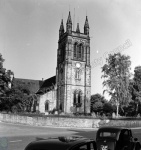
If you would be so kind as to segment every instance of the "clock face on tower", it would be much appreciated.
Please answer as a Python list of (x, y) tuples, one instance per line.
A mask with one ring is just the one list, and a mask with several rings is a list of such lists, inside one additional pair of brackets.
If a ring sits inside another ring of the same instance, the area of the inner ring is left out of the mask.
[(80, 63), (76, 63), (76, 68), (80, 68), (81, 66), (81, 64)]

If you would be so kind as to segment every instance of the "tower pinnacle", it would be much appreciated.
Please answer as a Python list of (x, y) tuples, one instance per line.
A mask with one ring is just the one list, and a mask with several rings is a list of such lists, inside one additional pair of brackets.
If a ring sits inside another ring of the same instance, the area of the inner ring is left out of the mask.
[(67, 18), (67, 24), (72, 24), (72, 22), (70, 12), (69, 10), (68, 20)]
[(71, 34), (72, 30), (72, 22), (70, 12), (69, 10), (69, 13), (66, 25), (66, 32), (70, 34)]
[(59, 38), (64, 32), (64, 30), (63, 19), (62, 19), (59, 31)]
[(89, 35), (89, 25), (87, 15), (86, 18), (84, 26), (84, 34)]
[(77, 25), (76, 32), (79, 33), (80, 33), (79, 24), (78, 22)]

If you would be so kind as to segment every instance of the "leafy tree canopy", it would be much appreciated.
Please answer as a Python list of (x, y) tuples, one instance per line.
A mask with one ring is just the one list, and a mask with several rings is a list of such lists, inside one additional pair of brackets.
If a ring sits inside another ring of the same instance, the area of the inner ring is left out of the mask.
[(103, 108), (103, 112), (107, 113), (112, 114), (114, 110), (114, 108), (110, 102), (106, 102), (105, 104), (104, 102)]
[(141, 66), (137, 66), (136, 68), (135, 66), (134, 73), (134, 77), (131, 81), (130, 79), (129, 88), (129, 90), (131, 95), (132, 101), (130, 104), (130, 107), (134, 108), (134, 113), (136, 116), (139, 112), (140, 114), (140, 110), (139, 106), (141, 105)]
[(1, 54), (0, 55), (0, 111), (13, 111), (13, 108), (17, 110), (15, 111), (23, 111), (26, 107), (26, 110), (30, 109), (30, 108), (32, 104), (32, 100), (33, 100), (32, 96), (30, 95), (30, 91), (28, 87), (21, 85), (12, 85), (13, 77), (14, 75), (12, 71), (10, 70), (6, 70), (3, 66), (4, 59), (3, 58)]
[(122, 107), (129, 104), (130, 99), (130, 95), (128, 87), (129, 87), (129, 80), (131, 75), (130, 71), (130, 67), (131, 63), (130, 58), (131, 57), (123, 55), (120, 53), (116, 53), (114, 54), (110, 54), (108, 58), (106, 60), (106, 64), (102, 67), (102, 71), (103, 73), (102, 78), (104, 78), (103, 85), (106, 89), (104, 92), (108, 92), (111, 96), (111, 100), (117, 105), (117, 113), (118, 111), (118, 106), (120, 105)]
[(93, 102), (93, 103), (101, 101), (103, 103), (107, 100), (104, 98), (105, 97), (98, 93), (91, 96), (91, 102)]
[(6, 94), (4, 93), (10, 88), (11, 80), (12, 75), (13, 77), (13, 72), (10, 70), (6, 70), (3, 66), (4, 59), (3, 58), (1, 54), (0, 55), (0, 95)]
[(106, 99), (104, 98), (105, 97), (98, 93), (96, 94), (91, 96), (91, 112), (98, 112), (102, 111), (103, 107), (103, 105), (106, 101)]
[(138, 94), (141, 90), (141, 66), (137, 66), (136, 68), (135, 66), (134, 73), (134, 79), (133, 77), (134, 85), (134, 89), (135, 89), (137, 93), (136, 92), (136, 96), (138, 96)]

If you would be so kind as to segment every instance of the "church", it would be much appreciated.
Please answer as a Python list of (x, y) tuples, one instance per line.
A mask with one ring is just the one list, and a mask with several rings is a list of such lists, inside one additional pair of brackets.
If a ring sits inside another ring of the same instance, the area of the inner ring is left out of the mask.
[(38, 111), (38, 112), (47, 114), (51, 111), (55, 109), (65, 114), (76, 113), (86, 113), (84, 114), (90, 113), (90, 107), (91, 85), (91, 77), (90, 54), (90, 44), (89, 29), (88, 16), (84, 21), (84, 29), (83, 34), (81, 31), (80, 33), (79, 23), (77, 23), (77, 26), (75, 31), (72, 30), (72, 23), (71, 14), (69, 11), (68, 17), (66, 23), (66, 31), (65, 31), (63, 22), (62, 18), (61, 23), (59, 31), (59, 36), (57, 53), (57, 57), (56, 76), (54, 76), (48, 79), (44, 80), (39, 88), (36, 92), (37, 97), (37, 101), (34, 101), (33, 104), (34, 111)]

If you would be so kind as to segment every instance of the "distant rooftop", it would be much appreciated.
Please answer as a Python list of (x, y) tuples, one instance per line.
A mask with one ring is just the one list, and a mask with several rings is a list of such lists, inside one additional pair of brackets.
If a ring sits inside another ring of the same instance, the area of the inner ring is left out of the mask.
[(15, 86), (21, 85), (26, 86), (27, 86), (32, 94), (36, 93), (40, 88), (43, 83), (43, 81), (41, 80), (36, 80), (28, 79), (14, 78), (13, 83)]

